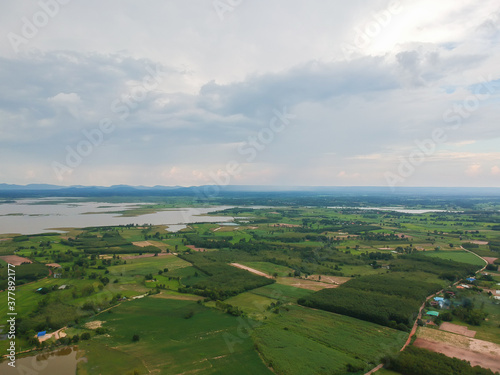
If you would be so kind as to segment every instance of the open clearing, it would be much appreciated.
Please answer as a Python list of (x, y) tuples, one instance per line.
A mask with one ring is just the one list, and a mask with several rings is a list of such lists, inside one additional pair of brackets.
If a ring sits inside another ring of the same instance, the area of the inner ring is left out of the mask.
[(241, 264), (252, 269), (265, 273), (270, 276), (276, 275), (283, 277), (289, 276), (291, 272), (293, 274), (294, 270), (286, 266), (278, 265), (268, 262), (261, 262), (256, 261), (252, 262), (242, 262), (238, 263)]
[(483, 259), (484, 259), (490, 264), (494, 264), (495, 260), (499, 259), (498, 258), (490, 257), (483, 257)]
[(315, 281), (289, 277), (277, 277), (277, 283), (281, 284), (309, 290), (318, 291), (327, 288), (334, 288), (338, 286), (330, 283), (319, 282)]
[(337, 285), (340, 285), (352, 279), (349, 277), (336, 276), (322, 275), (312, 275), (307, 278), (309, 280), (320, 281), (324, 283), (329, 283)]
[(243, 265), (238, 263), (230, 263), (230, 265), (244, 270), (248, 271), (257, 275), (262, 276), (267, 278), (272, 279), (273, 277), (265, 273), (249, 267)]
[(33, 263), (30, 259), (21, 257), (16, 255), (9, 255), (5, 256), (0, 256), (0, 259), (4, 260), (6, 262), (15, 266), (18, 266), (24, 263)]
[(458, 358), (464, 360), (469, 361), (472, 366), (478, 366), (489, 369), (495, 372), (500, 372), (500, 356), (496, 355), (496, 356), (479, 353), (465, 349), (455, 347), (444, 343), (431, 341), (420, 338), (417, 338), (413, 345), (436, 352), (444, 354), (450, 357)]
[(439, 329), (450, 332), (462, 335), (468, 337), (472, 338), (476, 335), (476, 331), (470, 330), (465, 326), (462, 326), (446, 322), (444, 322), (440, 325)]

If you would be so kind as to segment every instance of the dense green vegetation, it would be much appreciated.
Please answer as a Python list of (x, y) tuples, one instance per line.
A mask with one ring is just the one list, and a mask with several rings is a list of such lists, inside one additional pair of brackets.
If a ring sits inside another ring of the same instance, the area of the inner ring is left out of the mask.
[[(16, 267), (17, 274), (18, 348), (24, 350), (39, 346), (53, 347), (78, 342), (89, 362), (80, 365), (78, 374), (148, 373), (242, 373), (267, 373), (269, 365), (277, 374), (364, 373), (378, 364), (382, 356), (396, 353), (402, 346), (425, 298), (442, 289), (455, 293), (442, 309), (428, 302), (426, 310), (440, 311), (440, 318), (426, 318), (438, 323), (442, 320), (473, 327), (479, 339), (500, 343), (500, 316), (497, 302), (492, 295), (500, 278), (496, 265), (490, 265), (468, 289), (459, 290), (451, 284), (473, 274), (486, 263), (478, 257), (463, 250), (461, 246), (481, 256), (500, 259), (500, 213), (500, 201), (443, 197), (346, 197), (281, 195), (235, 196), (218, 197), (213, 203), (261, 203), (271, 206), (258, 208), (236, 207), (213, 214), (245, 217), (232, 227), (212, 223), (196, 223), (177, 233), (166, 232), (164, 226), (132, 225), (70, 229), (68, 233), (1, 237), (0, 254), (14, 254), (30, 259), (34, 264)], [(197, 204), (194, 200), (155, 198), (147, 206), (131, 211), (129, 215), (139, 215), (163, 209)], [(390, 211), (358, 209), (369, 204), (388, 205), (390, 202), (420, 208), (450, 209), (458, 212), (431, 212), (420, 214)], [(54, 331), (64, 327), (69, 337), (39, 344), (33, 335), (40, 330)], [(239, 263), (265, 273), (269, 279), (235, 267), (229, 263)], [(62, 267), (52, 270), (56, 275), (47, 278), (47, 263), (58, 263)], [(103, 321), (101, 328), (88, 328), (87, 321)], [(0, 283), (5, 280), (5, 262), (0, 261)], [(6, 304), (0, 306), (0, 319), (6, 320)], [(7, 348), (5, 340), (0, 342), (0, 351)]]
[(495, 375), (492, 371), (476, 366), (472, 368), (468, 362), (454, 358), (450, 358), (442, 354), (433, 352), (428, 350), (411, 346), (397, 356), (385, 359), (388, 368), (396, 371), (402, 374), (409, 375), (426, 375), (430, 374), (451, 375), (461, 374), (466, 375)]
[(264, 358), (277, 374), (293, 374), (302, 375), (325, 374), (340, 375), (348, 373), (361, 374), (378, 362), (382, 356), (396, 353), (408, 337), (405, 333), (344, 316), (306, 308), (298, 306), (292, 306), (288, 309), (282, 310), (278, 316), (255, 329), (253, 334), (257, 348)]
[[(45, 265), (37, 263), (33, 263), (29, 264), (21, 264), (15, 268), (16, 285), (20, 285), (31, 282), (49, 275), (49, 269)], [(7, 267), (2, 267), (0, 270), (0, 290), (5, 290), (8, 284), (8, 271)]]
[(442, 289), (442, 285), (435, 283), (430, 283), (422, 281), (418, 281), (406, 278), (408, 274), (395, 272), (384, 275), (371, 275), (365, 276), (351, 280), (339, 287), (342, 288), (349, 288), (359, 290), (370, 291), (390, 295), (398, 296), (419, 301), (424, 301), (426, 297)]
[(299, 303), (304, 306), (316, 308), (353, 317), (404, 331), (408, 331), (412, 325), (421, 303), (417, 300), (393, 296), (349, 288), (338, 288), (336, 289), (324, 289), (306, 298), (299, 299)]
[[(117, 373), (116, 370), (108, 370), (112, 365), (123, 366), (124, 359), (132, 365), (126, 371), (137, 369), (140, 374), (146, 373), (144, 366), (150, 371), (162, 374), (177, 374), (188, 371), (199, 374), (271, 374), (254, 350), (252, 341), (248, 336), (240, 339), (240, 319), (206, 307), (191, 301), (182, 301), (149, 297), (130, 302), (113, 309), (111, 314), (104, 313), (95, 319), (104, 322), (102, 327), (107, 329), (112, 335), (96, 335), (92, 331), (93, 337), (90, 343), (81, 345), (88, 361), (79, 365), (84, 374)], [(139, 335), (139, 340), (133, 342), (133, 335)], [(119, 356), (115, 355), (116, 351), (124, 355)], [(232, 339), (237, 340), (232, 344)]]
[(182, 291), (202, 295), (217, 300), (225, 299), (231, 296), (275, 282), (275, 281), (229, 265), (220, 261), (215, 260), (210, 253), (199, 253), (195, 254), (189, 254), (181, 256), (181, 258), (193, 264), (193, 266), (209, 277), (195, 283), (189, 287), (179, 289)]

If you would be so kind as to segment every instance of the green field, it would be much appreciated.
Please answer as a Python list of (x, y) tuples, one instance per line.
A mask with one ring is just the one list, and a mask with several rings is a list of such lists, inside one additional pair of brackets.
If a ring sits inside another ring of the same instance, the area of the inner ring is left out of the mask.
[[(305, 196), (301, 197), (241, 197), (236, 195), (226, 201), (221, 196), (210, 203), (235, 207), (213, 215), (242, 216), (249, 222), (239, 226), (221, 226), (215, 223), (196, 223), (179, 232), (170, 233), (161, 225), (135, 225), (70, 229), (63, 234), (21, 236), (0, 241), (0, 254), (12, 253), (32, 259), (36, 265), (17, 268), (16, 310), (19, 320), (18, 350), (38, 345), (32, 340), (36, 329), (51, 332), (64, 327), (69, 339), (46, 341), (49, 350), (78, 343), (88, 361), (80, 364), (78, 375), (109, 374), (271, 374), (271, 368), (275, 374), (362, 374), (379, 364), (381, 358), (400, 349), (425, 297), (474, 273), (485, 264), (480, 258), (459, 248), (464, 246), (485, 256), (500, 257), (500, 203), (487, 206), (496, 208), (487, 211), (477, 200), (469, 201), (463, 211), (417, 214), (325, 208), (329, 206), (367, 206), (366, 197)], [(470, 327), (480, 339), (500, 344), (500, 306), (483, 290), (454, 290), (456, 306), (467, 299), (489, 315), (478, 326)], [(395, 204), (419, 208), (459, 209), (462, 200), (431, 198), (425, 202), (416, 197)], [(166, 209), (188, 201), (181, 197), (171, 201), (156, 196), (154, 203), (124, 214), (136, 215)], [(493, 290), (500, 278), (497, 273), (492, 281), (480, 275), (476, 286)], [(234, 267), (229, 263), (239, 263), (277, 277), (265, 278)], [(98, 334), (84, 325), (89, 321), (102, 321), (107, 331)], [(160, 250), (179, 254), (126, 259), (131, 256)], [(48, 269), (43, 263), (58, 263), (57, 276), (41, 279)], [(333, 282), (347, 282), (334, 289), (324, 289), (326, 278)], [(465, 325), (466, 318), (453, 315), (453, 324)], [(0, 303), (0, 319), (6, 320), (7, 306)], [(239, 204), (269, 206), (257, 209), (239, 208)], [(155, 246), (143, 248), (131, 243), (148, 241)], [(0, 262), (0, 282), (6, 273), (5, 262)], [(90, 340), (75, 338), (85, 333), (91, 333)], [(0, 351), (5, 352), (7, 341), (0, 341)], [(19, 285), (22, 279), (35, 281), (28, 285)], [(317, 304), (297, 305), (314, 299)], [(210, 250), (197, 252), (187, 246)], [(131, 341), (134, 334), (140, 335), (138, 342)], [(385, 369), (378, 374), (394, 374)]]
[(430, 256), (440, 258), (440, 259), (451, 260), (458, 262), (467, 263), (479, 266), (484, 266), (486, 263), (482, 259), (475, 255), (465, 251), (437, 251), (428, 251), (421, 253)]
[(166, 267), (170, 271), (189, 266), (191, 264), (173, 255), (163, 256), (143, 258), (139, 258), (126, 260), (127, 264), (125, 264), (109, 267), (110, 276), (128, 276), (139, 275), (143, 276), (149, 274), (157, 275), (159, 270), (163, 271)]
[(408, 336), (402, 332), (344, 316), (297, 306), (288, 306), (289, 311), (282, 310), (279, 315), (271, 319), (262, 326), (256, 329), (253, 335), (257, 346), (267, 363), (271, 365), (277, 374), (295, 374), (299, 375), (318, 374), (348, 374), (347, 366), (352, 365), (353, 373), (362, 374), (366, 370), (375, 366), (383, 355), (398, 352)]
[[(124, 357), (133, 366), (137, 366), (140, 374), (147, 373), (143, 367), (156, 374), (178, 374), (182, 373), (211, 374), (271, 374), (253, 348), (253, 341), (249, 338), (240, 338), (238, 331), (240, 322), (237, 318), (203, 306), (191, 301), (183, 301), (154, 298), (146, 298), (125, 303), (114, 309), (111, 314), (105, 313), (95, 319), (104, 321), (103, 327), (110, 329), (108, 338), (104, 335), (95, 336), (89, 349), (85, 354), (89, 362), (80, 365), (80, 374), (122, 375)], [(133, 334), (138, 334), (140, 338), (136, 343), (132, 341)], [(187, 320), (186, 315), (192, 312), (193, 316)]]

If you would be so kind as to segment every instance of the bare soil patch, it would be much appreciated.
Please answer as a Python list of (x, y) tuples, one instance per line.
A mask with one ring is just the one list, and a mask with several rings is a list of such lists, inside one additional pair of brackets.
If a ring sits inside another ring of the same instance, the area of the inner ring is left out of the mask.
[(68, 335), (63, 331), (64, 329), (65, 331), (66, 327), (64, 327), (52, 333), (49, 333), (41, 337), (38, 337), (36, 334), (35, 338), (36, 338), (41, 342), (51, 339), (52, 337), (56, 340), (57, 340), (66, 336)]
[(289, 277), (281, 277), (277, 279), (277, 283), (281, 284), (309, 290), (318, 291), (327, 288), (336, 288), (338, 285), (310, 280), (301, 279)]
[(481, 245), (488, 245), (489, 242), (487, 241), (474, 240), (472, 241), (468, 241), (471, 243)]
[(487, 264), (494, 264), (495, 260), (499, 259), (498, 258), (490, 257), (481, 257), (489, 263)]
[(230, 263), (230, 265), (248, 271), (257, 275), (262, 276), (267, 278), (272, 279), (273, 277), (265, 273), (249, 267), (236, 263)]
[(0, 259), (4, 260), (6, 262), (15, 266), (18, 266), (24, 263), (33, 263), (32, 261), (27, 258), (22, 257), (15, 255), (7, 255), (5, 256), (0, 256)]
[(467, 327), (454, 324), (446, 322), (444, 322), (440, 325), (439, 329), (450, 332), (459, 334), (464, 336), (473, 338), (475, 336), (476, 332), (476, 331), (469, 330)]
[(491, 355), (474, 352), (467, 349), (459, 348), (443, 343), (435, 342), (419, 338), (417, 338), (413, 345), (436, 352), (444, 354), (450, 357), (453, 357), (468, 361), (470, 362), (472, 366), (478, 366), (489, 369), (495, 372), (500, 372), (500, 361), (498, 356)]
[(201, 296), (185, 295), (175, 295), (167, 294), (159, 293), (161, 294), (156, 294), (151, 296), (152, 298), (169, 299), (176, 300), (180, 300), (195, 301), (202, 300), (205, 298)]
[[(307, 278), (307, 280), (321, 281), (323, 283), (327, 283), (331, 284), (340, 285), (350, 280), (352, 278), (348, 277), (333, 276), (327, 275), (312, 275)], [(321, 280), (318, 278), (321, 277)]]
[(48, 266), (46, 267), (60, 268), (61, 266), (60, 264), (54, 263), (48, 263), (44, 265)]
[(85, 326), (88, 329), (96, 329), (102, 327), (102, 324), (106, 322), (103, 321), (91, 321), (86, 323)]
[(198, 248), (193, 245), (187, 245), (187, 247), (195, 251), (200, 252), (204, 252), (208, 250), (204, 248)]
[(155, 246), (153, 245), (148, 241), (140, 241), (138, 242), (132, 242), (133, 245), (140, 247)]
[(417, 337), (423, 339), (435, 342), (440, 342), (448, 344), (458, 348), (468, 349), (470, 345), (470, 338), (457, 334), (430, 328), (423, 327), (419, 327), (417, 333)]
[[(153, 257), (156, 255), (152, 253), (149, 253), (147, 254), (132, 256), (130, 256), (122, 257), (123, 260), (135, 259), (142, 258), (146, 258)], [(168, 253), (167, 253), (158, 253), (158, 257), (175, 255), (174, 254)]]

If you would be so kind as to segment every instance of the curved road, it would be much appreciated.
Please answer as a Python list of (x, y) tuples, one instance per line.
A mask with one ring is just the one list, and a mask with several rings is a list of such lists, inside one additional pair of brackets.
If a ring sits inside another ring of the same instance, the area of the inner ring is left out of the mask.
[[(406, 343), (404, 345), (401, 349), (400, 352), (404, 350), (410, 343), (413, 336), (416, 332), (418, 325), (418, 320), (421, 319), (422, 313), (423, 310), (427, 301), (445, 290), (443, 289), (427, 297), (425, 302), (421, 306), (418, 314)], [(462, 249), (475, 255), (484, 261), (487, 264), (483, 268), (475, 272), (476, 274), (483, 271), (489, 263), (486, 260), (477, 254), (471, 251), (466, 249), (461, 246), (461, 250)], [(376, 367), (370, 371), (364, 375), (370, 375), (381, 369), (384, 366), (381, 364)], [(450, 286), (454, 286), (461, 282), (460, 280)]]

